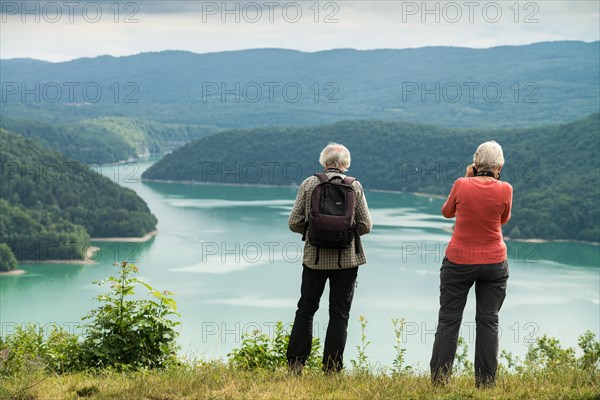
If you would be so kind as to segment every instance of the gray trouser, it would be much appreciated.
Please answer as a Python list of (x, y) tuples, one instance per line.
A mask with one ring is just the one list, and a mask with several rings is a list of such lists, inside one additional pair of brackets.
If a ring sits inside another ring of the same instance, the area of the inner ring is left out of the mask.
[(438, 323), (430, 365), (432, 382), (437, 383), (446, 382), (451, 373), (456, 351), (462, 317), (468, 293), (475, 282), (476, 302), (476, 316), (475, 373), (477, 386), (494, 384), (498, 363), (498, 313), (504, 301), (509, 273), (507, 260), (496, 264), (458, 265), (444, 258), (440, 272), (440, 306)]

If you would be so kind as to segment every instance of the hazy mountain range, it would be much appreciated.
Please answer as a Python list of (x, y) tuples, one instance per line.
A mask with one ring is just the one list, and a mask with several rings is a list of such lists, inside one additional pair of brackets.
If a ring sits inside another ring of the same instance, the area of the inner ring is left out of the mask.
[(163, 122), (238, 127), (311, 125), (351, 119), (377, 119), (427, 122), (456, 127), (508, 127), (538, 125), (551, 122), (564, 122), (585, 116), (597, 111), (600, 98), (600, 42), (563, 41), (478, 49), (450, 47), (430, 47), (411, 49), (388, 49), (364, 51), (341, 49), (311, 53), (280, 49), (262, 49), (199, 54), (181, 51), (166, 51), (121, 57), (103, 56), (56, 63), (27, 59), (1, 60), (3, 114), (37, 119), (68, 121), (106, 116), (119, 116)]

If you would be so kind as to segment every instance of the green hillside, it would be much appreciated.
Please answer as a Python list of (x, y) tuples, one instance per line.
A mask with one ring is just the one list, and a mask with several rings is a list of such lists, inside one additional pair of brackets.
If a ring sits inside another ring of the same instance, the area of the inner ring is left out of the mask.
[(33, 140), (21, 137), (0, 129), (0, 165), (1, 169), (0, 192), (0, 236), (19, 260), (28, 259), (82, 259), (89, 237), (133, 237), (142, 236), (155, 228), (157, 220), (150, 212), (145, 202), (131, 190), (122, 187), (82, 163), (45, 148)]
[[(198, 54), (181, 51), (164, 51), (121, 57), (104, 56), (54, 63), (26, 59), (0, 60), (4, 90), (2, 104), (4, 115), (53, 121), (71, 121), (108, 116), (121, 116), (171, 123), (198, 124), (232, 128), (268, 126), (304, 126), (353, 119), (373, 119), (427, 122), (454, 127), (508, 127), (537, 125), (574, 120), (596, 111), (600, 98), (600, 42), (561, 41), (479, 49), (452, 47), (428, 47), (412, 49), (383, 49), (366, 51), (339, 49), (311, 53), (282, 49), (259, 49)], [(74, 85), (72, 98), (66, 85), (69, 81)], [(93, 87), (86, 96), (85, 87)]]
[(446, 195), (456, 178), (462, 176), (478, 144), (489, 139), (496, 139), (504, 148), (506, 163), (501, 177), (514, 186), (514, 216), (505, 231), (510, 237), (600, 241), (600, 213), (598, 202), (600, 195), (600, 114), (596, 113), (584, 119), (565, 124), (523, 129), (489, 130), (461, 130), (421, 124), (375, 121), (351, 121), (305, 128), (269, 128), (249, 130), (233, 130), (205, 137), (181, 147), (155, 164), (142, 175), (144, 179), (238, 183), (254, 183), (284, 185), (297, 184), (307, 176), (320, 170), (317, 161), (320, 150), (330, 141), (345, 143), (352, 153), (351, 174), (359, 178), (366, 188)]
[(166, 152), (207, 134), (213, 133), (218, 129), (210, 126), (164, 124), (151, 121), (137, 120), (121, 117), (107, 117), (83, 120), (71, 123), (51, 123), (9, 117), (0, 119), (0, 128), (34, 139), (49, 148), (59, 152), (68, 157), (87, 163), (112, 163), (136, 157), (141, 154)]

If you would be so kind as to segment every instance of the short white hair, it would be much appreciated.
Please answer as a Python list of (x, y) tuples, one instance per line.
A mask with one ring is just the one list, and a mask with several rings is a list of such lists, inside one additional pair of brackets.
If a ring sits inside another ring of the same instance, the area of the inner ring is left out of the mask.
[(321, 151), (319, 161), (321, 165), (325, 168), (339, 168), (343, 172), (347, 171), (350, 166), (351, 158), (349, 150), (343, 145), (333, 142), (331, 142)]
[(473, 161), (479, 171), (494, 171), (502, 167), (505, 162), (502, 147), (496, 141), (492, 140), (480, 144), (473, 156)]

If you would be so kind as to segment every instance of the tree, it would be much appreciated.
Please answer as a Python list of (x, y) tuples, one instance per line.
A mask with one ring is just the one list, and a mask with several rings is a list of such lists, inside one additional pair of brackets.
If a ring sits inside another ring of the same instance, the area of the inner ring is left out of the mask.
[(13, 253), (8, 245), (4, 243), (0, 243), (0, 272), (8, 272), (16, 269), (17, 265), (17, 261)]

